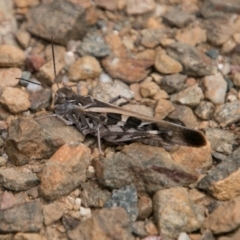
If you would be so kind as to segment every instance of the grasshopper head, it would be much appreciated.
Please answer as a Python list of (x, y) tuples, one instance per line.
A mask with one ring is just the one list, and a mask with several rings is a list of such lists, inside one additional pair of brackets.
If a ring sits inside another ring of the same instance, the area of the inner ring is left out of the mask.
[(55, 99), (54, 103), (55, 105), (60, 104), (62, 104), (68, 100), (69, 100), (73, 99), (75, 94), (70, 88), (64, 87), (62, 88), (61, 88), (57, 90)]

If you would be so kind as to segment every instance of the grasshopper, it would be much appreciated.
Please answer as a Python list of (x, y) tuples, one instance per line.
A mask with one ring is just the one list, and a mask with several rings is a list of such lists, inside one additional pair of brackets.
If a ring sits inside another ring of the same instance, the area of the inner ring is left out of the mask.
[[(112, 104), (115, 101), (119, 99), (119, 97), (114, 99), (108, 103), (101, 101), (90, 96), (82, 96), (73, 92), (69, 87), (64, 87), (57, 90), (54, 102), (54, 107), (55, 115), (68, 125), (73, 125), (84, 135), (90, 134), (97, 137), (99, 150), (101, 154), (101, 139), (102, 139), (115, 144), (122, 142), (135, 141), (139, 141), (149, 145), (162, 146), (166, 148), (171, 148), (174, 144), (196, 147), (202, 147), (206, 145), (206, 140), (204, 135), (202, 132), (166, 121), (127, 110)], [(54, 49), (52, 43), (52, 52), (54, 64), (54, 72), (56, 77), (56, 71), (54, 55)], [(29, 81), (21, 78), (20, 80)]]

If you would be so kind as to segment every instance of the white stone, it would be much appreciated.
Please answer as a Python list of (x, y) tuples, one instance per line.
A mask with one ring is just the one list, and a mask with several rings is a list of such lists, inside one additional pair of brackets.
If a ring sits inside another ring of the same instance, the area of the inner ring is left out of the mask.
[(180, 233), (180, 234), (178, 238), (178, 240), (191, 240), (189, 236), (184, 232)]
[(203, 80), (204, 86), (206, 87), (205, 96), (207, 98), (213, 103), (216, 104), (222, 104), (225, 102), (225, 98), (227, 89), (227, 83), (223, 77), (220, 73), (217, 73), (217, 74), (209, 76), (204, 77)]

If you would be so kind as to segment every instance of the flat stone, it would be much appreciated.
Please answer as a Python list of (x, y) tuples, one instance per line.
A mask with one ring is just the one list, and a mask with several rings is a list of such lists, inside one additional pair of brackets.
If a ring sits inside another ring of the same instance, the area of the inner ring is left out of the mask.
[(95, 88), (93, 88), (92, 92), (92, 96), (99, 100), (106, 102), (108, 102), (116, 97), (118, 97), (120, 92), (124, 98), (118, 100), (113, 103), (117, 105), (129, 102), (127, 100), (127, 99), (131, 100), (134, 96), (134, 93), (130, 90), (128, 85), (119, 80), (113, 80), (115, 81), (105, 82), (98, 82)]
[(86, 180), (86, 172), (87, 168), (90, 163), (90, 149), (83, 145), (77, 145), (73, 146), (65, 144), (52, 156), (46, 164), (43, 170), (41, 177), (41, 182), (40, 189), (42, 197), (49, 200), (53, 200), (57, 198), (68, 194)]
[(16, 191), (24, 191), (29, 189), (40, 184), (40, 180), (35, 173), (23, 173), (11, 168), (8, 169), (0, 169), (0, 185), (9, 190)]
[(102, 159), (99, 161), (95, 160), (94, 165), (98, 181), (106, 187), (113, 189), (118, 189), (128, 185), (134, 184), (137, 190), (151, 194), (162, 188), (186, 185), (196, 181), (197, 177), (183, 167), (175, 163), (171, 158), (168, 152), (161, 148), (143, 145), (139, 143), (134, 143), (124, 147), (123, 151), (115, 154), (111, 157)]
[(183, 89), (186, 81), (187, 77), (186, 75), (178, 74), (173, 74), (165, 76), (161, 79), (160, 84), (161, 89), (165, 90), (169, 94), (177, 92)]
[(209, 99), (212, 103), (218, 105), (218, 104), (222, 104), (226, 101), (225, 100), (227, 89), (227, 83), (221, 74), (217, 74), (209, 76), (205, 76), (203, 79), (203, 83), (206, 89), (205, 93), (205, 97)]
[(77, 81), (89, 79), (93, 79), (99, 76), (102, 71), (102, 70), (99, 63), (96, 58), (95, 58), (91, 56), (85, 56), (81, 58), (80, 58), (70, 66), (69, 73), (69, 77), (71, 81)]
[(29, 162), (30, 160), (35, 159), (49, 158), (60, 146), (64, 144), (63, 140), (59, 138), (52, 136), (46, 131), (35, 121), (31, 118), (20, 118), (11, 121), (9, 128), (8, 135), (6, 142), (6, 152), (9, 157), (9, 160), (16, 165), (23, 165)]
[(154, 61), (150, 60), (143, 60), (131, 58), (116, 58), (108, 57), (104, 59), (103, 58), (102, 63), (103, 67), (109, 75), (113, 78), (121, 79), (122, 80), (127, 83), (135, 83), (139, 82), (144, 79), (145, 79), (149, 72), (148, 68), (152, 66)]
[(52, 116), (52, 114), (43, 114), (36, 118), (35, 119), (40, 126), (54, 139), (56, 139), (56, 144), (61, 138), (62, 143), (71, 144), (69, 143), (78, 142), (83, 142), (85, 138), (81, 132), (79, 131), (73, 126), (66, 125), (65, 123), (56, 117)]
[(155, 62), (154, 67), (155, 65), (156, 70), (160, 72), (160, 73), (167, 74), (175, 74), (181, 72), (183, 68), (182, 67), (181, 63), (177, 61), (173, 58), (164, 53), (157, 53), (156, 55)]
[[(233, 199), (223, 203), (219, 206), (218, 206), (216, 210), (207, 217), (203, 223), (202, 228), (202, 230), (208, 229), (211, 230), (213, 234), (219, 234), (231, 232), (235, 230), (239, 227), (240, 221), (240, 213), (239, 208), (240, 210), (240, 197), (237, 197)], [(234, 217), (233, 215), (234, 212)]]
[(239, 120), (240, 108), (240, 101), (234, 101), (232, 102), (228, 102), (222, 105), (215, 111), (214, 116), (218, 123), (219, 121), (220, 125), (224, 127), (231, 124), (236, 122)]
[(207, 139), (209, 140), (211, 144), (211, 148), (216, 151), (228, 155), (232, 153), (232, 146), (234, 145), (235, 141), (235, 137), (234, 133), (232, 133), (226, 130), (220, 129), (210, 128), (208, 129), (207, 129), (205, 134), (206, 134)]
[(25, 61), (26, 58), (24, 53), (20, 48), (10, 45), (4, 44), (6, 45), (0, 45), (0, 67), (21, 67), (24, 65)]
[[(193, 203), (193, 202), (190, 198), (186, 189), (181, 187), (176, 187), (174, 188), (166, 189), (158, 191), (154, 196), (153, 200), (154, 218), (158, 229), (161, 234), (167, 239), (173, 238), (177, 238), (181, 232), (190, 232), (198, 230), (201, 226), (204, 220), (204, 214), (203, 209), (199, 206)], [(171, 216), (171, 218), (168, 217)]]
[(0, 210), (0, 231), (3, 232), (7, 233), (16, 232), (39, 232), (41, 229), (43, 225), (43, 217), (40, 203), (38, 202), (28, 202), (20, 205), (16, 205), (13, 207), (8, 209), (2, 210)]
[(5, 87), (0, 97), (0, 103), (8, 110), (12, 113), (14, 114), (22, 112), (28, 110), (31, 104), (28, 97), (29, 97), (28, 93), (25, 91), (21, 89), (12, 87)]
[(171, 45), (167, 48), (167, 54), (174, 59), (182, 64), (183, 68), (183, 74), (185, 74), (189, 76), (198, 77), (206, 76), (207, 75), (211, 75), (213, 70), (212, 64), (209, 58), (203, 53), (199, 51), (198, 51), (193, 47), (189, 45), (181, 43), (178, 42)]
[(202, 89), (196, 85), (194, 85), (182, 90), (179, 92), (171, 95), (171, 101), (175, 103), (179, 103), (185, 105), (189, 105), (187, 106), (193, 107), (197, 106), (204, 97), (204, 95)]
[(104, 207), (109, 208), (117, 207), (121, 207), (125, 209), (131, 221), (135, 221), (137, 219), (138, 213), (137, 202), (138, 200), (136, 188), (133, 186), (124, 186), (124, 187), (118, 190), (113, 190), (111, 198), (104, 203)]
[(1, 68), (0, 71), (0, 79), (1, 79), (0, 83), (0, 87), (4, 88), (5, 87), (9, 86), (10, 87), (14, 87), (18, 85), (19, 81), (20, 80), (15, 78), (20, 78), (22, 72), (20, 68)]
[(53, 41), (62, 45), (66, 45), (69, 40), (77, 39), (81, 39), (85, 33), (87, 25), (86, 18), (84, 14), (84, 10), (79, 4), (75, 4), (68, 2), (64, 1), (60, 1), (56, 2), (54, 1), (50, 3), (43, 3), (31, 8), (27, 15), (27, 29), (33, 34), (40, 37), (45, 39), (51, 41), (51, 35)]
[[(130, 228), (130, 222), (126, 212), (123, 208), (116, 207), (111, 209), (102, 209), (97, 212), (93, 217), (82, 222), (78, 225), (75, 229), (68, 231), (67, 235), (70, 240), (78, 240), (86, 238), (87, 239), (97, 240), (102, 239), (115, 239), (117, 235), (119, 239), (125, 239), (132, 240), (135, 238), (131, 235)], [(83, 236), (85, 237), (78, 237)]]
[(155, 9), (155, 4), (154, 0), (143, 0), (145, 1), (137, 0), (129, 0), (128, 2), (127, 0), (126, 10), (128, 15), (143, 14), (152, 11)]

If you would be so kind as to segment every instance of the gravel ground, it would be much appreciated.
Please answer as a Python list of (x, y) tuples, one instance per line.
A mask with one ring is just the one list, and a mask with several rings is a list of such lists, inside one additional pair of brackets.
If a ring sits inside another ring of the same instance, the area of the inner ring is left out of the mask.
[[(240, 240), (240, 126), (239, 122), (240, 110), (240, 1), (207, 0), (203, 1), (191, 0), (58, 0), (0, 0), (0, 229), (0, 239), (7, 240), (89, 240), (127, 239), (162, 240)], [(174, 145), (169, 149), (136, 142), (113, 144), (101, 141), (103, 155), (99, 155), (96, 138), (82, 133), (74, 126), (70, 126), (53, 116), (53, 100), (58, 89), (64, 86), (71, 87), (73, 91), (83, 96), (89, 95), (107, 103), (116, 96), (124, 96), (115, 103), (126, 109), (202, 131), (208, 142), (200, 147)], [(51, 42), (53, 42), (57, 77), (55, 77)], [(23, 78), (40, 84), (28, 83), (17, 78)]]

